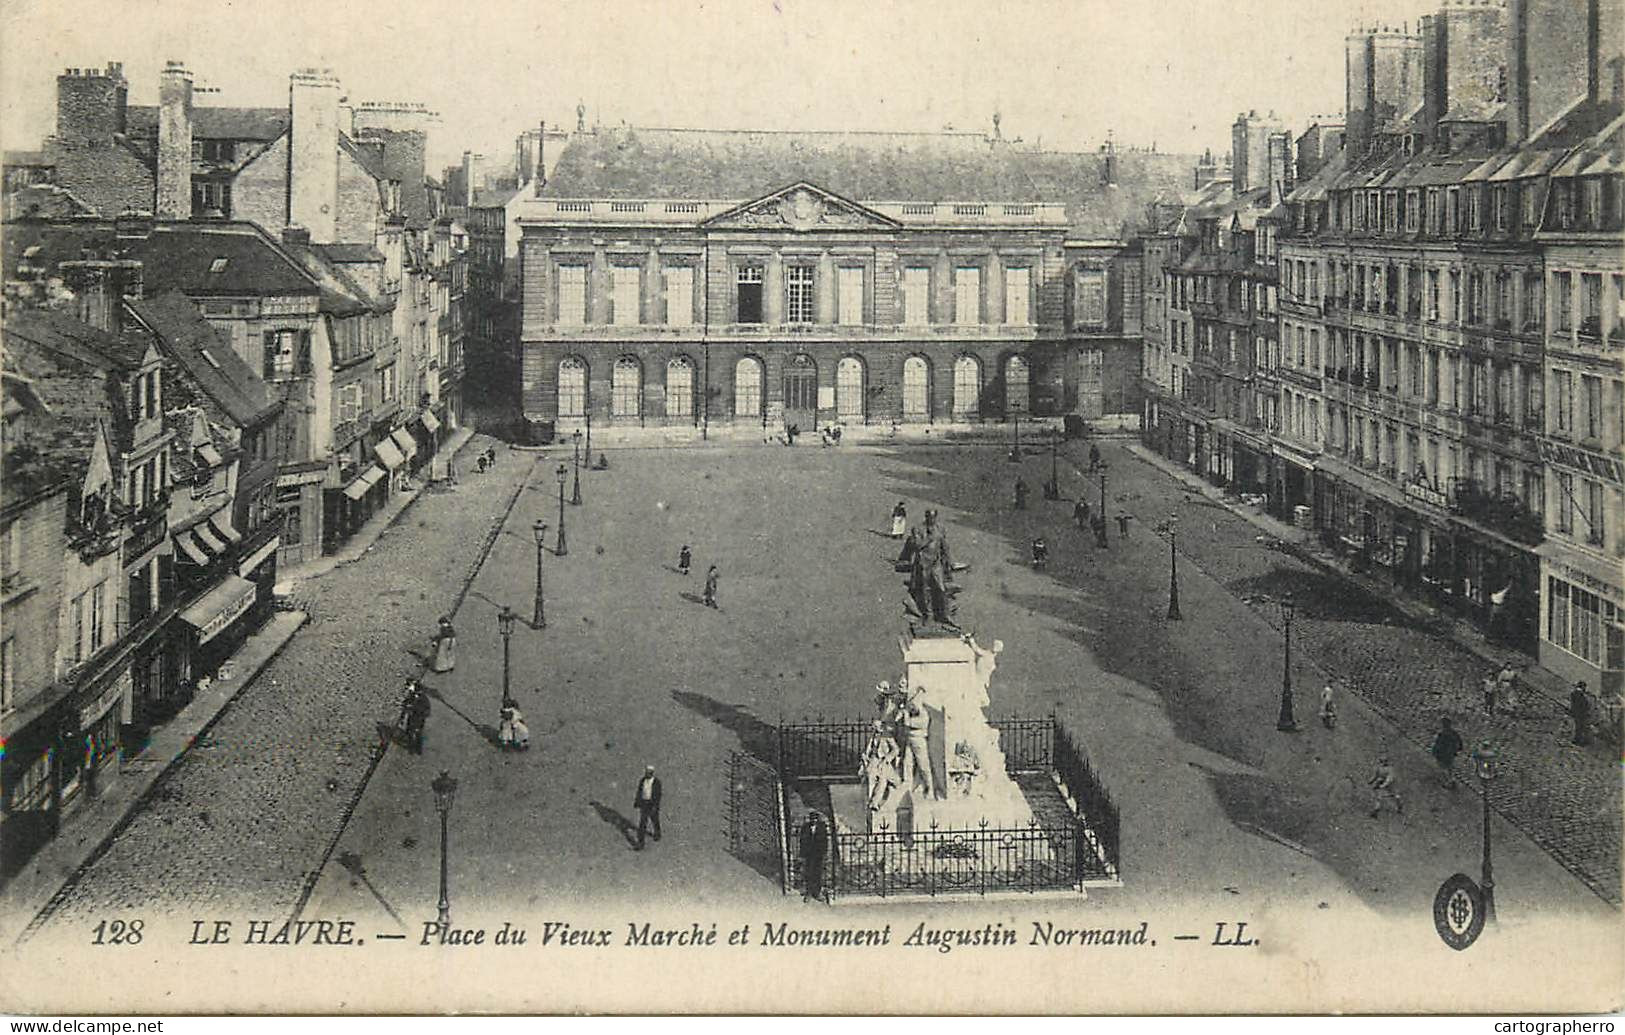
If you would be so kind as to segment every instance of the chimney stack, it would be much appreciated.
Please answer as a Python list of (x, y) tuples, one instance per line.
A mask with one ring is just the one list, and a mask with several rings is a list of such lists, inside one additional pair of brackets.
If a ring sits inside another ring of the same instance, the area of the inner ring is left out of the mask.
[(314, 243), (334, 243), (337, 231), (338, 163), (337, 157), (339, 82), (330, 70), (304, 69), (290, 75), (290, 171), (288, 189), (287, 224), (306, 227)]
[(155, 214), (162, 219), (188, 219), (191, 215), (193, 81), (191, 74), (180, 61), (169, 61), (160, 73)]
[(463, 183), (464, 195), (462, 203), (466, 208), (473, 205), (477, 189), (477, 181), (481, 156), (465, 150), (462, 156), (462, 166), (461, 175)]
[(57, 140), (67, 146), (109, 146), (115, 136), (126, 133), (127, 99), (128, 90), (120, 62), (108, 62), (105, 73), (93, 67), (67, 69), (57, 79)]

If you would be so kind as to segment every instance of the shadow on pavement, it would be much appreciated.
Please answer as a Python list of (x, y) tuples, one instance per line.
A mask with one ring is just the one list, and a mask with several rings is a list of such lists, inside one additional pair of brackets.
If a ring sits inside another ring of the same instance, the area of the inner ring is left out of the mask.
[(616, 829), (629, 846), (636, 847), (636, 825), (616, 810), (596, 800), (589, 803), (603, 822)]
[(674, 700), (705, 718), (734, 733), (748, 753), (771, 765), (776, 758), (778, 732), (774, 726), (762, 721), (740, 706), (723, 703), (705, 695), (689, 691), (678, 690), (671, 692)]
[(1279, 599), (1290, 594), (1295, 602), (1298, 616), (1309, 619), (1421, 628), (1419, 624), (1398, 610), (1344, 579), (1314, 570), (1308, 570), (1294, 563), (1277, 565), (1261, 575), (1230, 581), (1224, 588), (1252, 604), (1258, 596)]
[(346, 851), (338, 856), (337, 860), (342, 868), (349, 873), (354, 880), (364, 886), (394, 921), (403, 928), (406, 926), (405, 922), (371, 882), (365, 871), (365, 867), (359, 854), (352, 851)]
[(461, 719), (484, 739), (495, 747), (501, 745), (496, 727), (488, 724), (476, 722), (450, 702), (442, 692), (424, 684), (423, 688), (431, 699), (437, 701), (449, 711)]

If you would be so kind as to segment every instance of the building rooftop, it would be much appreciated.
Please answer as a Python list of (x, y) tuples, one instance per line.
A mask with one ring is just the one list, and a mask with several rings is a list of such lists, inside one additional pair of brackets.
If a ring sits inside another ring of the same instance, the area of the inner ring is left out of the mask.
[(130, 301), (129, 307), (143, 325), (161, 339), (169, 356), (202, 391), (220, 415), (241, 428), (259, 424), (282, 407), (266, 384), (232, 348), (184, 295), (173, 290), (159, 297)]
[[(245, 140), (268, 142), (276, 139), (286, 132), (291, 122), (289, 110), (285, 107), (193, 106), (192, 113), (192, 135), (194, 139)], [(154, 137), (157, 132), (159, 107), (153, 106), (132, 106), (127, 107), (126, 125), (128, 134), (133, 137)]]

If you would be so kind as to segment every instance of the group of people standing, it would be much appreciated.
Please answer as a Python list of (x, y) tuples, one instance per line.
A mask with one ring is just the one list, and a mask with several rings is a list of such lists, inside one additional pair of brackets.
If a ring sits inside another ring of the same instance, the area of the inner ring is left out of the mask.
[[(713, 564), (709, 568), (706, 576), (703, 594), (703, 604), (713, 609), (719, 609), (717, 598), (720, 576), (717, 565)], [(680, 549), (678, 557), (677, 572), (686, 577), (690, 575), (692, 566), (692, 549), (686, 542)]]

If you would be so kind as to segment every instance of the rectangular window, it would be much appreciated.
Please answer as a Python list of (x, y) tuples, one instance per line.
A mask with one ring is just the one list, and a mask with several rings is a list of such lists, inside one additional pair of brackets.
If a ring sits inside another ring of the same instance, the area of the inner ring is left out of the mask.
[(612, 266), (612, 324), (618, 326), (637, 325), (641, 320), (640, 303), (641, 267), (628, 265)]
[(1580, 379), (1581, 391), (1581, 427), (1584, 439), (1600, 440), (1602, 436), (1603, 419), (1602, 408), (1602, 385), (1600, 377), (1581, 375)]
[(1527, 332), (1537, 330), (1544, 324), (1544, 314), (1542, 296), (1542, 278), (1538, 272), (1527, 272), (1523, 278), (1523, 295), (1522, 299), (1523, 311), (1522, 330)]
[(1573, 327), (1572, 276), (1567, 272), (1553, 273), (1552, 293), (1555, 306), (1556, 331), (1569, 332)]
[(1548, 618), (1547, 639), (1555, 645), (1566, 649), (1569, 645), (1569, 585), (1561, 580), (1549, 577), (1548, 582)]
[(108, 584), (104, 582), (98, 584), (89, 591), (90, 605), (90, 652), (94, 652), (103, 646), (105, 633), (105, 611), (104, 606), (105, 590)]
[(1558, 481), (1557, 504), (1557, 531), (1567, 534), (1572, 534), (1574, 513), (1574, 476), (1566, 472), (1559, 472), (1557, 476)]
[(1430, 322), (1438, 322), (1440, 317), (1440, 272), (1436, 269), (1427, 271), (1428, 297), (1428, 318)]
[(1555, 412), (1555, 432), (1567, 435), (1572, 429), (1572, 375), (1566, 371), (1554, 371), (1552, 376), (1553, 382), (1553, 397)]
[(841, 325), (852, 326), (864, 324), (864, 268), (856, 266), (838, 268), (838, 321)]
[(665, 270), (666, 286), (666, 323), (671, 326), (690, 327), (694, 322), (694, 268), (688, 266), (670, 267)]
[(737, 269), (736, 278), (737, 303), (736, 322), (744, 324), (762, 323), (764, 319), (763, 312), (763, 268), (758, 265), (742, 265)]
[(1601, 334), (1602, 276), (1596, 273), (1583, 273), (1581, 277), (1581, 317), (1580, 332), (1585, 335), (1596, 337)]
[(929, 267), (908, 267), (904, 269), (903, 286), (903, 323), (912, 326), (923, 326), (929, 323), (929, 293), (930, 271)]
[(1030, 289), (1031, 283), (1030, 270), (1025, 267), (1013, 267), (1005, 269), (1005, 323), (1009, 325), (1024, 326), (1030, 324)]
[(588, 267), (584, 265), (560, 265), (558, 269), (558, 315), (557, 324), (561, 326), (581, 326), (587, 324), (587, 279)]
[(785, 311), (786, 321), (790, 323), (813, 323), (815, 307), (814, 300), (814, 270), (812, 266), (792, 265), (785, 268)]
[(955, 276), (955, 311), (954, 324), (963, 326), (981, 324), (981, 269), (977, 267), (958, 267)]
[(1605, 542), (1604, 486), (1600, 482), (1588, 480), (1585, 483), (1586, 499), (1587, 541), (1593, 545), (1603, 546)]

